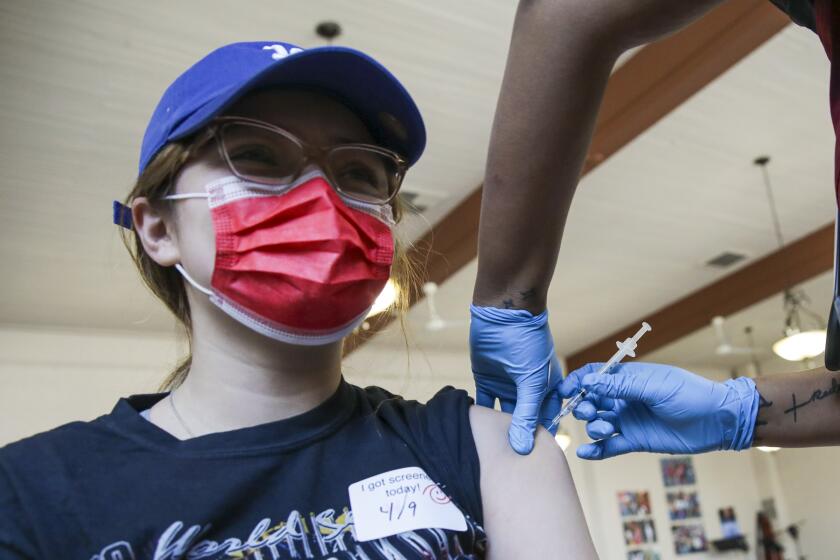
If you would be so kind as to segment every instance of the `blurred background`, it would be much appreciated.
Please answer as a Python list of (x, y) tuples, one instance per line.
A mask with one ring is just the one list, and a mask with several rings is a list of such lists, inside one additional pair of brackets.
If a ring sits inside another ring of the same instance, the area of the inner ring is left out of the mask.
[[(428, 258), (427, 282), (406, 318), (408, 340), (388, 309), (376, 315), (348, 342), (345, 376), (358, 385), (376, 384), (422, 402), (446, 384), (473, 391), (468, 344), (468, 307), (476, 274), (475, 245), (479, 198), (492, 118), (501, 80), (516, 3), (498, 0), (239, 1), (5, 0), (0, 4), (0, 427), (0, 445), (79, 419), (86, 421), (109, 411), (121, 395), (154, 392), (185, 349), (169, 313), (143, 287), (111, 220), (111, 200), (124, 198), (135, 178), (143, 129), (164, 89), (182, 71), (213, 48), (233, 41), (276, 40), (311, 47), (331, 42), (364, 50), (388, 67), (412, 93), (426, 119), (429, 143), (425, 155), (405, 180), (403, 196), (413, 207), (399, 233)], [(617, 341), (648, 320), (655, 330), (640, 342), (641, 359), (674, 364), (717, 380), (801, 370), (818, 363), (833, 284), (832, 255), (834, 137), (828, 107), (828, 61), (815, 34), (791, 24), (766, 1), (735, 0), (664, 44), (644, 46), (621, 59), (614, 72), (585, 173), (573, 204), (548, 304), (556, 345), (568, 368), (609, 358)], [(840, 511), (836, 472), (839, 449), (789, 449), (707, 454), (688, 461), (694, 478), (669, 479), (667, 457), (641, 455), (585, 464), (573, 452), (587, 438), (577, 421), (566, 419), (557, 442), (564, 445), (596, 546), (603, 559), (755, 558), (757, 512), (767, 512), (785, 548), (785, 558), (836, 559), (833, 533)], [(712, 541), (724, 538), (730, 507), (750, 551), (716, 552)], [(324, 22), (338, 23), (341, 33), (329, 40), (315, 31)]]

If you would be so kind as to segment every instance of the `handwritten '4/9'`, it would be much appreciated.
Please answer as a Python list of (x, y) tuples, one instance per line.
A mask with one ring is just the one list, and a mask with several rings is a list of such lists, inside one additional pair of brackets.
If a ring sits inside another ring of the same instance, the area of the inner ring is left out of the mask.
[(407, 503), (407, 498), (404, 497), (402, 504), (399, 509), (395, 508), (395, 505), (394, 501), (388, 502), (387, 506), (380, 506), (380, 511), (384, 514), (388, 514), (388, 521), (398, 520), (401, 519), (404, 514), (407, 515), (409, 514), (406, 509), (410, 510), (411, 517), (417, 516), (416, 515), (417, 504), (413, 501)]

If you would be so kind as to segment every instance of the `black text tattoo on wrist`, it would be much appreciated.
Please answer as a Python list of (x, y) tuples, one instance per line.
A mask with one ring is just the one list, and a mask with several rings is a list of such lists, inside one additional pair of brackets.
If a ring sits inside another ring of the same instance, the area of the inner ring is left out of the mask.
[[(773, 407), (773, 402), (768, 400), (762, 395), (759, 392), (759, 397), (758, 414), (761, 414), (761, 410), (765, 408)], [(758, 428), (764, 426), (768, 424), (768, 422), (757, 418), (756, 420), (755, 427)], [(757, 436), (753, 439), (760, 440), (761, 438)]]
[(797, 404), (796, 395), (792, 393), (792, 407), (784, 411), (785, 414), (793, 413), (794, 422), (796, 423), (798, 418), (798, 411), (803, 408), (816, 402), (824, 399), (830, 396), (840, 394), (840, 383), (837, 378), (832, 378), (830, 387), (824, 391), (819, 389), (815, 390), (807, 401)]
[(773, 406), (773, 402), (768, 400), (762, 395), (759, 392), (759, 409)]

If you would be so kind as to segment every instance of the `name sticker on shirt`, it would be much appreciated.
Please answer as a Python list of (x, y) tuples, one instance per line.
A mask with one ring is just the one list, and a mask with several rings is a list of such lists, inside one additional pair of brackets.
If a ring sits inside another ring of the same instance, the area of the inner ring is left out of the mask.
[(357, 541), (361, 542), (373, 540), (412, 530), (426, 528), (436, 528), (463, 531), (467, 529), (466, 519), (463, 514), (451, 501), (444, 491), (419, 467), (407, 467), (386, 472), (360, 481), (350, 485), (348, 489)]

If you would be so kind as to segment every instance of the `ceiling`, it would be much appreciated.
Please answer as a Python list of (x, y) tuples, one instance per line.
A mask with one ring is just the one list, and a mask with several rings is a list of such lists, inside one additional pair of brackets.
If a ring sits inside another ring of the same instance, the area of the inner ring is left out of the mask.
[[(828, 65), (817, 39), (793, 25), (776, 36), (583, 179), (573, 202), (549, 299), (551, 326), (560, 352), (569, 355), (610, 333), (778, 249), (760, 171), (752, 162), (757, 155), (769, 154), (772, 158), (769, 168), (785, 240), (792, 241), (833, 221), (835, 209), (832, 187), (834, 138), (828, 114)], [(436, 302), (443, 315), (461, 320), (468, 319), (467, 305), (476, 273), (475, 261), (450, 278), (438, 292)], [(418, 345), (451, 349), (464, 346), (468, 330), (466, 324), (435, 334), (416, 328)], [(729, 249), (749, 257), (733, 267), (721, 270), (704, 266), (709, 259)], [(412, 324), (422, 328), (427, 311), (422, 305), (411, 313)], [(816, 310), (828, 309), (830, 291), (814, 297)], [(774, 329), (784, 317), (773, 318)]]
[[(110, 201), (125, 195), (134, 177), (144, 127), (163, 89), (192, 62), (220, 44), (242, 40), (283, 40), (307, 46), (322, 44), (312, 30), (319, 21), (333, 18), (345, 28), (340, 42), (368, 52), (392, 70), (413, 94), (427, 122), (429, 142), (425, 156), (409, 175), (404, 188), (417, 193), (430, 209), (403, 229), (409, 238), (438, 220), (481, 182), (491, 121), (504, 63), (515, 2), (477, 0), (456, 2), (392, 0), (295, 2), (151, 1), (57, 1), (6, 0), (0, 7), (0, 205), (0, 253), (5, 269), (0, 294), (0, 320), (6, 323), (170, 332), (172, 320), (143, 289), (110, 220)], [(548, 304), (559, 351), (568, 355), (622, 326), (732, 272), (707, 268), (703, 263), (727, 249), (747, 254), (746, 264), (776, 249), (761, 178), (751, 160), (763, 153), (773, 157), (770, 168), (785, 238), (793, 240), (833, 221), (833, 136), (828, 115), (828, 62), (812, 33), (790, 26), (585, 177), (573, 204)], [(465, 321), (459, 326), (436, 333), (423, 331), (426, 305), (419, 305), (409, 316), (418, 346), (466, 352), (468, 307), (476, 271), (475, 261), (451, 277), (437, 292), (438, 307), (446, 317)], [(672, 360), (699, 355), (708, 342), (700, 331), (656, 354)], [(781, 321), (772, 302), (744, 312), (743, 321), (770, 328)], [(824, 313), (821, 297), (830, 281), (815, 279), (815, 309)], [(388, 337), (370, 344), (391, 344)]]
[(328, 18), (340, 22), (345, 30), (340, 42), (370, 53), (395, 73), (414, 96), (426, 120), (429, 143), (425, 156), (406, 180), (405, 189), (421, 193), (423, 203), (432, 205), (419, 224), (434, 222), (480, 183), (493, 111), (504, 64), (515, 5), (511, 2), (374, 0), (362, 2), (220, 1), (62, 1), (9, 0), (0, 5), (0, 147), (0, 256), (7, 267), (0, 299), (0, 316), (5, 322), (161, 330), (172, 323), (164, 310), (145, 294), (110, 220), (110, 201), (125, 196), (135, 176), (141, 138), (146, 124), (162, 92), (175, 77), (204, 54), (224, 43), (247, 40), (282, 40), (308, 46), (324, 44), (313, 32), (317, 23)]

